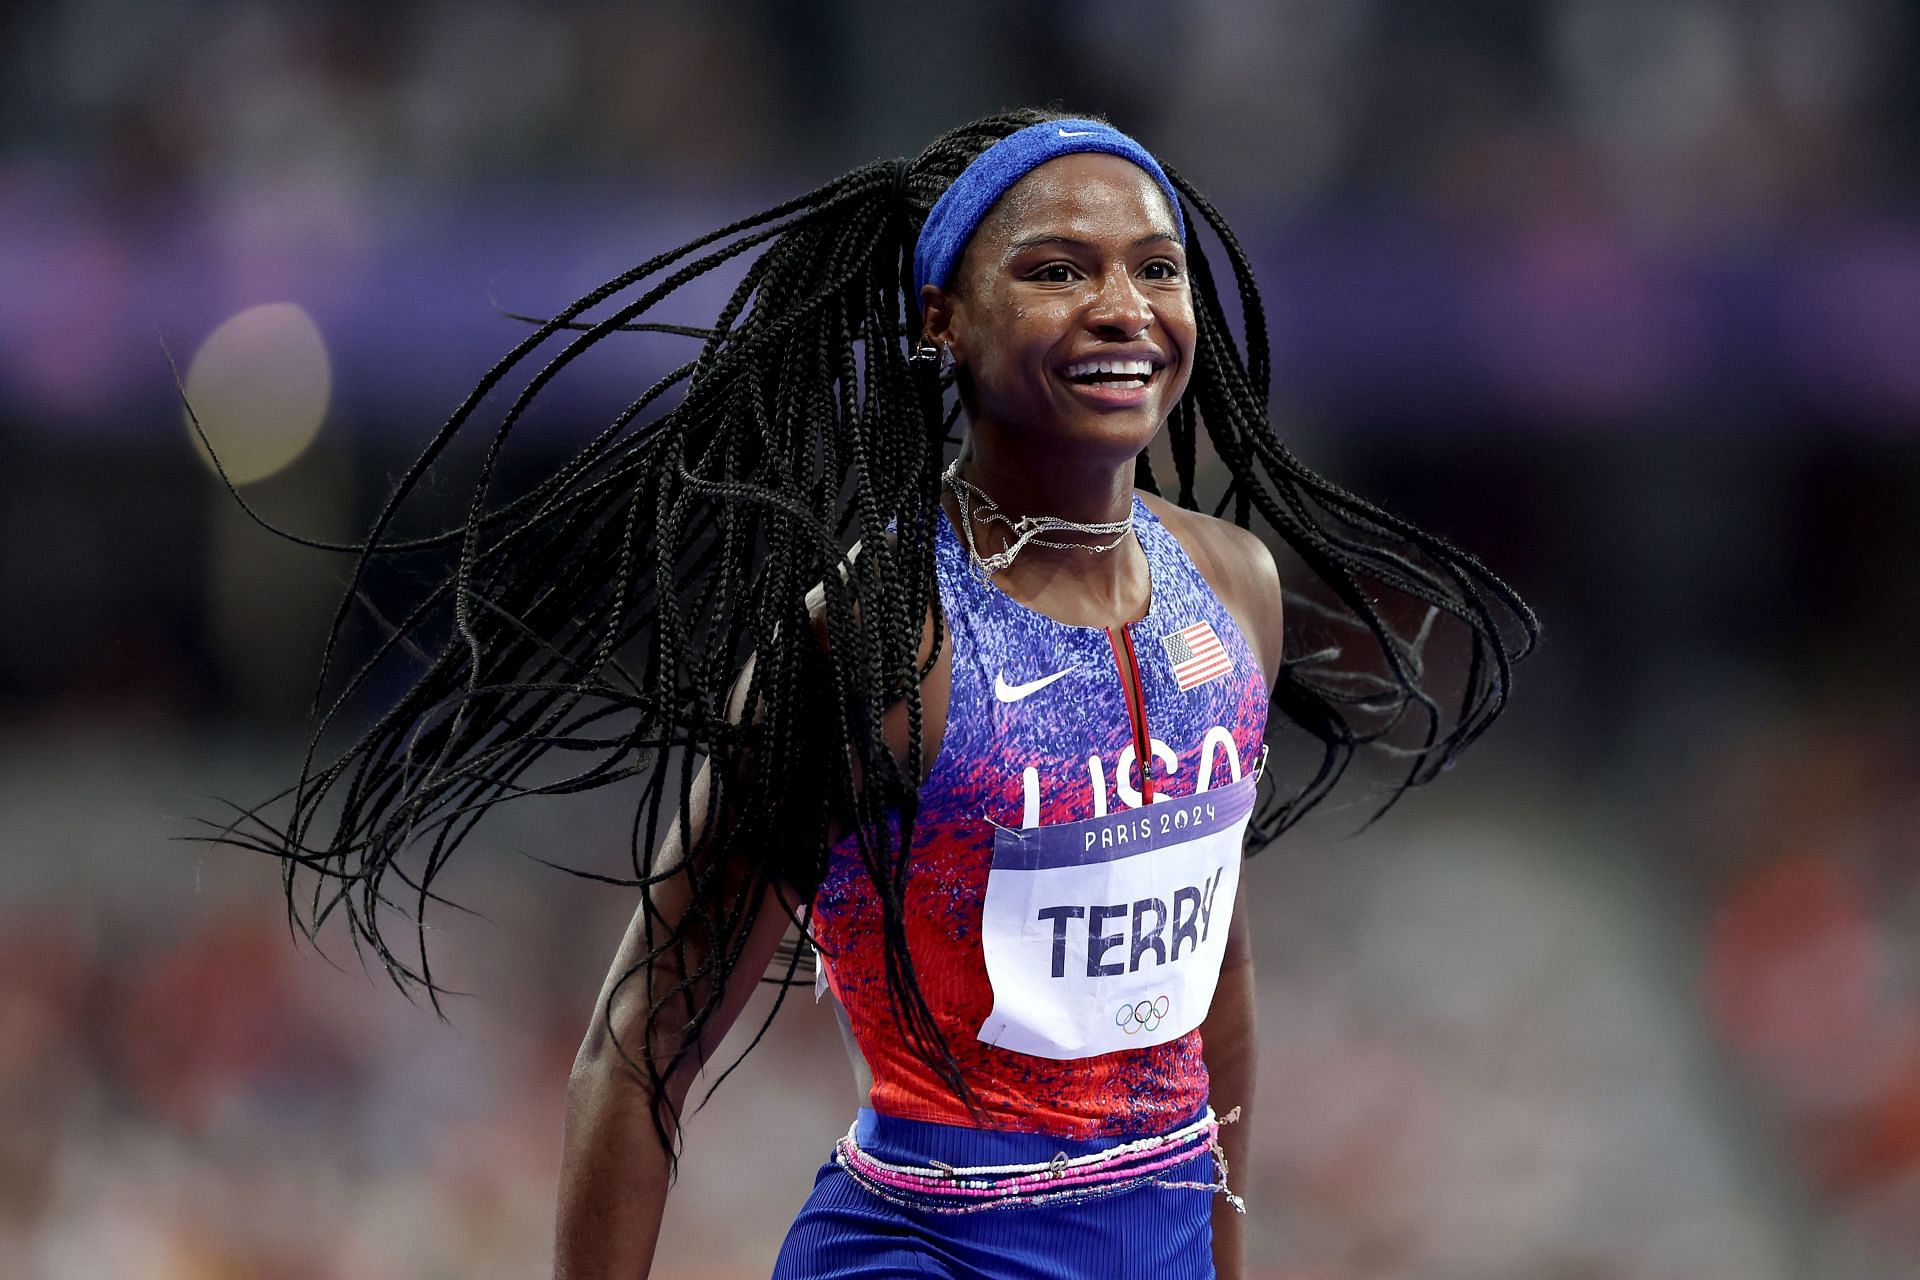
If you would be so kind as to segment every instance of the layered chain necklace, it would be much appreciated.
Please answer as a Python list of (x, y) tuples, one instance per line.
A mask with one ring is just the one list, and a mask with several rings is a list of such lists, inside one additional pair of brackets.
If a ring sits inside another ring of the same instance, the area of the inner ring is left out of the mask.
[[(960, 476), (957, 457), (944, 471), (943, 478), (954, 493), (962, 516), (961, 523), (973, 570), (983, 581), (1010, 566), (1020, 550), (1030, 543), (1054, 548), (1082, 550), (1097, 554), (1118, 548), (1133, 530), (1133, 516), (1110, 522), (1080, 522), (1052, 516), (1007, 517), (985, 491)], [(977, 550), (974, 528), (976, 518), (983, 523), (997, 521), (1007, 526), (1014, 542), (1005, 549), (984, 557)], [(1097, 535), (1116, 535), (1111, 543), (1097, 544), (1052, 540), (1041, 534), (1071, 532)]]

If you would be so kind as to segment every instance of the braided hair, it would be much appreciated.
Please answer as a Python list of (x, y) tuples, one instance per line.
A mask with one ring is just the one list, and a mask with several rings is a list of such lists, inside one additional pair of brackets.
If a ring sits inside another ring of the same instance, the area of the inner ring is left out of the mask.
[[(973, 1099), (915, 978), (902, 898), (924, 760), (920, 689), (943, 643), (934, 562), (943, 455), (960, 412), (938, 367), (908, 358), (918, 330), (911, 272), (916, 235), (934, 201), (974, 158), (1003, 136), (1062, 114), (1026, 108), (973, 121), (940, 137), (912, 160), (877, 162), (636, 265), (544, 320), (487, 373), (404, 473), (361, 543), (316, 545), (352, 554), (351, 574), (326, 642), (306, 757), (284, 820), (250, 808), (213, 838), (280, 857), (291, 919), (311, 937), (337, 911), (399, 986), (439, 997), (423, 933), (437, 875), (483, 816), (505, 800), (625, 785), (633, 795), (629, 876), (592, 876), (643, 890), (644, 947), (612, 990), (637, 979), (647, 1006), (641, 1044), (617, 1035), (611, 997), (598, 1016), (627, 1062), (652, 1089), (656, 1130), (671, 1156), (679, 1125), (665, 1083), (692, 1062), (762, 912), (811, 899), (836, 825), (847, 832), (881, 902), (888, 993), (905, 1043), (967, 1104)], [(1275, 707), (1319, 743), (1318, 765), (1292, 788), (1268, 776), (1252, 831), (1264, 843), (1322, 799), (1361, 750), (1376, 747), (1397, 765), (1386, 803), (1438, 774), (1497, 717), (1538, 627), (1525, 602), (1474, 557), (1303, 467), (1268, 425), (1269, 333), (1248, 257), (1212, 204), (1171, 169), (1176, 190), (1218, 241), (1238, 300), (1244, 338), (1232, 334), (1215, 269), (1195, 233), (1187, 247), (1198, 330), (1192, 379), (1168, 422), (1178, 504), (1196, 508), (1196, 445), (1202, 426), (1230, 478), (1218, 508), (1246, 527), (1256, 510), (1319, 583), (1288, 602), (1323, 634), (1357, 638), (1288, 656), (1272, 694)], [(541, 390), (610, 334), (663, 329), (701, 338), (698, 354), (653, 383), (554, 473), (509, 499), (493, 491), (502, 448)], [(522, 377), (489, 442), (463, 522), (429, 537), (399, 537), (395, 518), (419, 503), (427, 475), (498, 387)], [(692, 330), (643, 318), (686, 284), (753, 253), (712, 327)], [(343, 751), (323, 753), (320, 740), (400, 665), (411, 681)], [(1457, 688), (1432, 688), (1422, 651), (1438, 620), (1466, 642)], [(370, 582), (388, 568), (425, 587), (391, 620), (370, 608)], [(382, 627), (370, 653), (350, 658), (343, 639), (363, 602)], [(675, 876), (691, 908), (673, 922), (644, 904)], [(883, 736), (882, 714), (904, 701), (908, 711), (904, 765)], [(777, 966), (784, 996), (803, 954), (790, 946)], [(386, 932), (396, 911), (416, 935), (403, 951)], [(565, 343), (529, 376), (529, 355), (557, 334)], [(680, 856), (667, 859), (663, 818), (699, 827), (674, 832)], [(1136, 483), (1160, 492), (1144, 452)]]

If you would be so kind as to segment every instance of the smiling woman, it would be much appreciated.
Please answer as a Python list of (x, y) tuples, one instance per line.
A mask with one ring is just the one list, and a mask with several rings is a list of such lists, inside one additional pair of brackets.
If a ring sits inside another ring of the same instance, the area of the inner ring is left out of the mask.
[[(1296, 461), (1268, 427), (1265, 317), (1247, 258), (1211, 204), (1124, 134), (1095, 119), (1021, 110), (956, 128), (914, 159), (874, 164), (636, 267), (556, 315), (489, 372), (408, 473), (358, 553), (336, 640), (373, 573), (414, 581), (440, 555), (444, 573), (341, 683), (351, 693), (383, 665), (419, 661), (409, 689), (341, 756), (302, 775), (289, 818), (227, 833), (287, 859), (289, 900), (313, 927), (339, 907), (400, 982), (434, 988), (424, 953), (398, 955), (381, 931), (397, 885), (423, 917), (434, 877), (481, 816), (504, 799), (618, 784), (632, 789), (634, 918), (609, 971), (572, 1074), (558, 1221), (557, 1275), (638, 1276), (650, 1267), (687, 1094), (794, 926), (811, 942), (852, 1046), (862, 1105), (786, 1241), (777, 1276), (1242, 1275), (1240, 1158), (1251, 1129), (1252, 981), (1238, 863), (1325, 795), (1357, 752), (1376, 746), (1403, 768), (1399, 789), (1430, 780), (1496, 717), (1537, 628), (1525, 603), (1468, 553), (1334, 486)], [(693, 360), (637, 398), (588, 448), (526, 494), (498, 501), (488, 485), (499, 446), (533, 397), (588, 347), (626, 330), (691, 279), (758, 251)], [(409, 542), (389, 532), (426, 471), (536, 346), (575, 334), (511, 399), (463, 527)], [(1297, 778), (1263, 770), (1270, 707), (1321, 743), (1320, 765)], [(1288, 601), (1317, 637), (1291, 646), (1273, 555), (1247, 527), (1256, 512), (1312, 575)], [(1210, 517), (1194, 493), (1201, 429), (1232, 479)], [(1246, 328), (1231, 333), (1200, 226), (1225, 254)], [(1166, 429), (1177, 474), (1173, 501), (1162, 497), (1144, 451)], [(1459, 662), (1432, 676), (1421, 646), (1444, 633)], [(790, 947), (775, 968), (791, 983), (805, 953)], [(542, 777), (558, 751), (587, 764)]]

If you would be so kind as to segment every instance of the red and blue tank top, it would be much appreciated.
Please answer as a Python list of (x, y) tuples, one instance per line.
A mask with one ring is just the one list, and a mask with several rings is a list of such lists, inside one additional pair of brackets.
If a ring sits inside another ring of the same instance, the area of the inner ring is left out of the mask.
[[(942, 741), (921, 795), (905, 887), (908, 946), (926, 1000), (993, 1127), (1088, 1138), (1155, 1132), (1189, 1119), (1208, 1099), (1198, 1026), (1211, 998), (1227, 934), (1269, 702), (1264, 676), (1238, 627), (1174, 536), (1136, 495), (1133, 525), (1150, 569), (1150, 609), (1144, 618), (1116, 628), (1071, 626), (1024, 607), (977, 577), (949, 520), (938, 521), (936, 565), (951, 654), (952, 688)], [(878, 898), (849, 836), (834, 847), (814, 902), (813, 931), (824, 971), (873, 1075), (871, 1107), (886, 1115), (964, 1125), (975, 1121), (898, 1036), (886, 991)]]

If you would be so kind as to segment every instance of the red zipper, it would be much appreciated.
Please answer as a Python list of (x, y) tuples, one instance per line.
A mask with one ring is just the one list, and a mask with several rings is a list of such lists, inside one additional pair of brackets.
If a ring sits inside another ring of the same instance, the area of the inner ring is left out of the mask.
[(1139, 791), (1143, 805), (1153, 803), (1152, 757), (1141, 682), (1136, 657), (1126, 624), (1118, 628), (1107, 628), (1110, 643), (1113, 648), (1127, 706), (1130, 725), (1133, 736), (1140, 781)]

